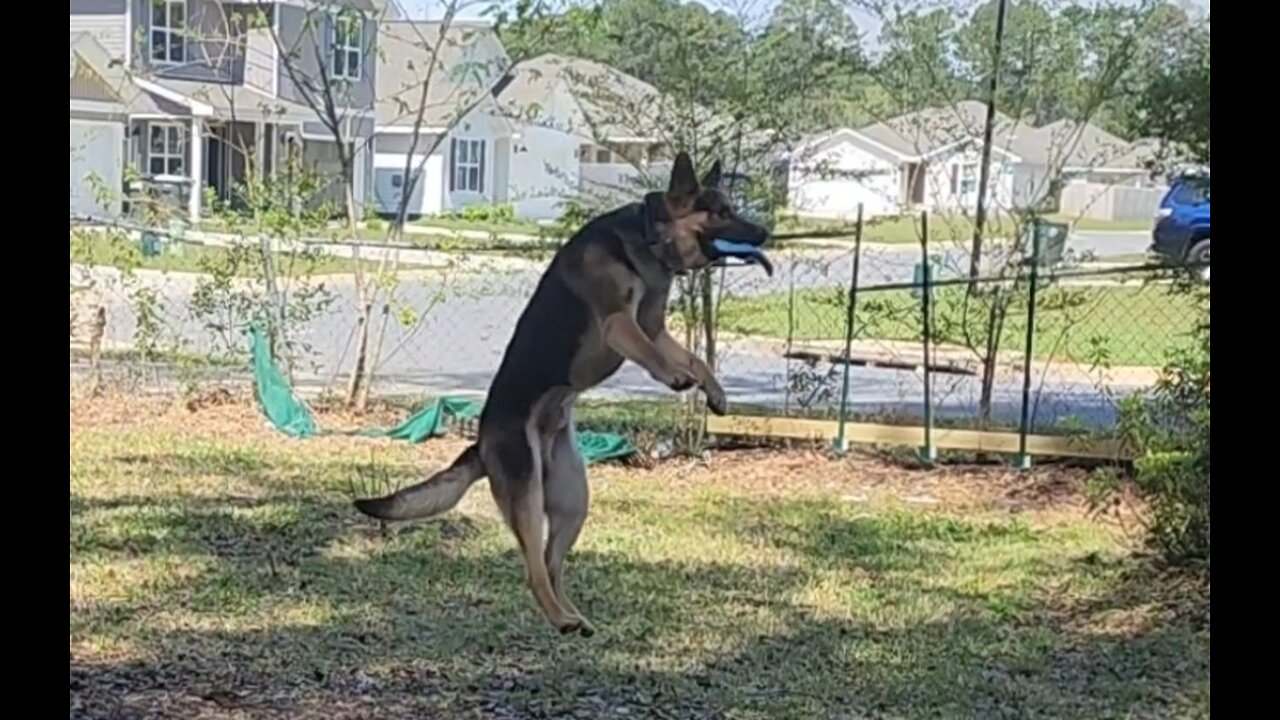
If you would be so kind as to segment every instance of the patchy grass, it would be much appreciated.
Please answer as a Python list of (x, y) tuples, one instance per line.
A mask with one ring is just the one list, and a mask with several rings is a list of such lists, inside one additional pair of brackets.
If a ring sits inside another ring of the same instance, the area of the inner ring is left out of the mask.
[(1153, 220), (1149, 218), (1121, 220), (1108, 220), (1062, 215), (1055, 215), (1047, 218), (1056, 222), (1063, 222), (1071, 224), (1075, 230), (1104, 232), (1108, 231), (1123, 232), (1150, 231), (1153, 226)]
[(592, 639), (562, 638), (545, 624), (525, 588), (513, 541), (480, 486), (455, 511), (437, 521), (379, 529), (350, 510), (349, 488), (411, 481), (455, 455), (462, 442), (444, 439), (417, 446), (354, 437), (295, 442), (267, 431), (248, 407), (220, 406), (194, 413), (167, 405), (72, 400), (70, 442), (70, 705), (74, 717), (260, 717), (643, 718), (980, 717), (1061, 718), (1208, 716), (1210, 650), (1207, 588), (1181, 587), (1141, 569), (1120, 536), (1080, 515), (1079, 472), (1043, 469), (1025, 475), (994, 470), (910, 471), (865, 459), (835, 461), (814, 454), (733, 453), (704, 464), (667, 463), (650, 472), (606, 466), (592, 469), (593, 513), (568, 569), (568, 591), (601, 631)]
[[(208, 273), (212, 268), (231, 267), (235, 275), (244, 277), (259, 276), (262, 271), (260, 267), (252, 267), (233, 258), (233, 251), (226, 248), (188, 243), (165, 243), (162, 253), (152, 256), (144, 255), (138, 242), (118, 234), (98, 233), (72, 235), (70, 242), (70, 262), (75, 263), (124, 269), (143, 269), (173, 272)], [(353, 274), (358, 266), (354, 260), (321, 254), (308, 255), (277, 253), (278, 272), (285, 277), (302, 277), (318, 275)], [(367, 272), (377, 272), (377, 263), (364, 262)]]
[[(1035, 357), (1089, 363), (1105, 360), (1116, 365), (1161, 366), (1170, 350), (1185, 343), (1196, 319), (1190, 300), (1165, 286), (1081, 286), (1057, 285), (1041, 293), (1038, 308)], [(843, 339), (848, 303), (844, 289), (796, 290), (793, 304), (787, 293), (725, 298), (718, 312), (719, 328), (735, 333), (806, 341)], [(913, 340), (922, 338), (921, 304), (905, 290), (860, 293), (855, 324), (858, 337), (886, 340)], [(965, 318), (969, 316), (972, 337), (981, 338), (980, 330), (985, 327), (985, 305), (967, 304), (962, 287), (938, 288), (934, 324), (937, 342), (966, 346)], [(1024, 347), (1025, 327), (1025, 302), (1016, 303), (1002, 333), (1002, 349), (1020, 351)]]
[[(870, 243), (903, 244), (919, 244), (922, 232), (919, 214), (906, 216), (867, 219), (864, 223), (863, 241)], [(930, 215), (930, 239), (932, 243), (949, 246), (959, 243), (967, 247), (973, 234), (973, 222), (971, 218), (958, 214), (937, 213)], [(776, 231), (780, 233), (842, 231), (847, 229), (849, 240), (854, 236), (854, 222), (841, 223), (787, 216), (780, 219)], [(1013, 225), (1010, 219), (990, 218), (987, 227), (988, 237), (999, 238), (1012, 232)]]
[[(891, 244), (919, 244), (922, 233), (920, 215), (915, 214), (908, 216), (879, 218), (866, 221), (864, 225), (864, 242), (875, 242)], [(975, 226), (971, 217), (953, 213), (932, 213), (929, 217), (931, 243), (937, 246), (956, 246), (969, 247)], [(1046, 216), (1049, 221), (1069, 223), (1074, 230), (1100, 232), (1124, 232), (1149, 231), (1153, 225), (1150, 219), (1113, 221), (1058, 215)], [(828, 231), (847, 230), (849, 239), (853, 237), (853, 222), (844, 223), (792, 217), (780, 218), (776, 232)], [(985, 234), (994, 241), (1008, 238), (1016, 234), (1016, 225), (1013, 219), (1007, 216), (988, 218)]]
[(551, 228), (530, 220), (506, 219), (490, 219), (482, 220), (457, 217), (428, 217), (413, 221), (413, 224), (428, 227), (436, 227), (454, 230), (466, 230), (499, 234), (505, 233), (538, 236), (551, 230)]
[(1108, 255), (1093, 262), (1117, 265), (1131, 265), (1138, 266), (1152, 264), (1153, 260), (1147, 253), (1123, 253), (1122, 254)]

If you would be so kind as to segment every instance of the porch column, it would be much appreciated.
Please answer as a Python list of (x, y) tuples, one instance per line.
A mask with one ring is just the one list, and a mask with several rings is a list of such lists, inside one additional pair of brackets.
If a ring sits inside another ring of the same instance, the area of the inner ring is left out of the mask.
[(252, 160), (253, 166), (256, 170), (256, 180), (265, 180), (269, 175), (269, 168), (267, 167), (266, 148), (266, 131), (268, 126), (263, 122), (259, 121), (254, 124), (254, 154)]
[(203, 123), (202, 119), (198, 117), (192, 117), (190, 127), (190, 171), (191, 187), (188, 202), (189, 221), (194, 224), (200, 221), (204, 181), (203, 176), (203, 163), (204, 141), (202, 129)]

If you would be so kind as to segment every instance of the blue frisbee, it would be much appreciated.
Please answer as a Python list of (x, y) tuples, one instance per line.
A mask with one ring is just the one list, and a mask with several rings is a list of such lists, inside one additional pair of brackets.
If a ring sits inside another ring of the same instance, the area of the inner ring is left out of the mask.
[(771, 276), (773, 272), (773, 266), (767, 256), (759, 246), (753, 244), (735, 241), (723, 238), (713, 240), (712, 245), (719, 257), (731, 257), (743, 260), (747, 264), (760, 264), (765, 270), (767, 274)]

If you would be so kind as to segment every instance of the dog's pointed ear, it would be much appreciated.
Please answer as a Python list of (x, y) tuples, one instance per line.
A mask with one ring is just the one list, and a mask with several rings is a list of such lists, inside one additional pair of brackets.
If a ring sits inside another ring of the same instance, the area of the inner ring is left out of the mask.
[(702, 187), (709, 188), (719, 188), (722, 178), (722, 165), (721, 160), (717, 159), (712, 166), (704, 176), (701, 182)]
[(676, 155), (669, 183), (668, 195), (674, 198), (687, 198), (695, 195), (698, 190), (698, 180), (690, 157), (687, 152), (681, 151)]

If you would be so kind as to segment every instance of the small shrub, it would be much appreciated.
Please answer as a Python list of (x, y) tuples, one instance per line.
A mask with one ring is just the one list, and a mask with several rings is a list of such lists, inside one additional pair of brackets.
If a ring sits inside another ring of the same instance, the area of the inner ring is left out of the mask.
[(514, 205), (504, 203), (496, 205), (478, 204), (466, 206), (459, 213), (454, 213), (455, 217), (469, 222), (484, 223), (497, 223), (512, 222), (514, 218)]
[[(1148, 545), (1170, 564), (1202, 563), (1207, 566), (1210, 560), (1210, 467), (1211, 445), (1210, 416), (1210, 317), (1208, 289), (1188, 290), (1198, 295), (1201, 317), (1194, 346), (1174, 354), (1151, 393), (1126, 399), (1120, 406), (1119, 429), (1126, 444), (1135, 451), (1134, 476), (1136, 490), (1144, 503), (1141, 519)], [(1095, 476), (1090, 499), (1095, 510), (1116, 505), (1120, 486), (1116, 473), (1101, 473)]]

